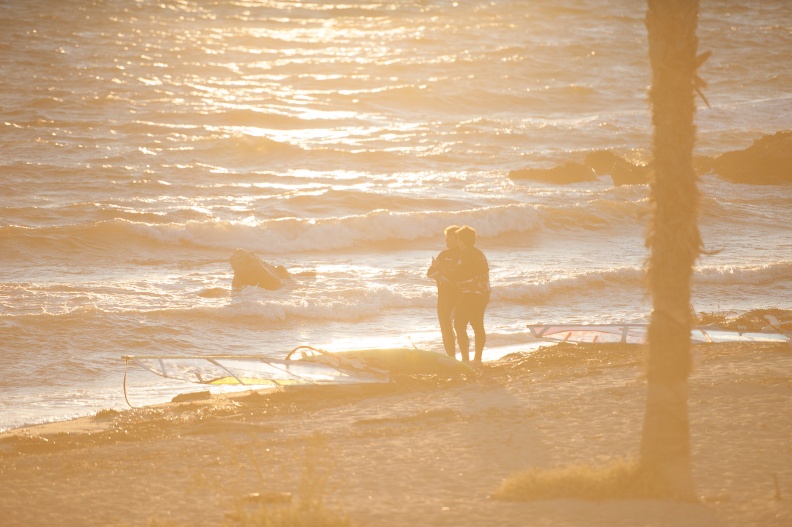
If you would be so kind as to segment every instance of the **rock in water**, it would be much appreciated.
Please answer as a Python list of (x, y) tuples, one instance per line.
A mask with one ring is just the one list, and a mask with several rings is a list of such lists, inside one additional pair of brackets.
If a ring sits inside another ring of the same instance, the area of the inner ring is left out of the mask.
[(232, 288), (236, 290), (240, 289), (245, 286), (257, 286), (269, 290), (276, 290), (283, 286), (284, 281), (290, 277), (288, 271), (282, 266), (274, 266), (264, 261), (252, 252), (242, 249), (236, 249), (232, 254), (230, 260), (231, 265), (234, 271), (234, 276), (232, 282)]
[(508, 175), (510, 179), (526, 179), (544, 182), (554, 184), (563, 184), (593, 181), (597, 180), (596, 172), (591, 167), (575, 162), (567, 162), (562, 165), (546, 169), (529, 168), (510, 171)]
[(712, 170), (721, 177), (732, 182), (756, 184), (782, 184), (792, 182), (792, 132), (786, 131), (762, 137), (747, 149), (737, 151), (727, 152), (715, 158), (712, 163)]
[(224, 288), (218, 287), (214, 287), (216, 288), (211, 288), (205, 289), (198, 293), (198, 297), (209, 298), (220, 298), (228, 295), (229, 291)]
[(595, 171), (597, 175), (610, 175), (615, 164), (627, 162), (623, 158), (609, 151), (599, 150), (588, 153), (585, 157), (584, 164)]
[(650, 182), (652, 178), (652, 170), (651, 165), (648, 166), (636, 165), (626, 162), (617, 162), (612, 169), (611, 177), (615, 186), (642, 184), (646, 184)]

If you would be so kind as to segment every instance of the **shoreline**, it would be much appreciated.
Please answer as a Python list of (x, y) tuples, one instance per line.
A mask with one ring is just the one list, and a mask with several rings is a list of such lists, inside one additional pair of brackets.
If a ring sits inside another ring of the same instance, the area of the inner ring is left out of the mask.
[[(10, 526), (74, 525), (235, 525), (229, 512), (254, 506), (250, 496), (300, 496), (300, 480), (311, 465), (327, 475), (326, 505), (347, 514), (355, 525), (525, 525), (525, 518), (532, 518), (532, 525), (637, 525), (651, 520), (651, 525), (789, 525), (792, 520), (792, 374), (792, 349), (787, 345), (740, 343), (696, 345), (698, 361), (690, 380), (689, 406), (694, 477), (701, 502), (693, 504), (647, 500), (594, 502), (561, 500), (521, 503), (499, 502), (486, 498), (502, 480), (523, 469), (583, 463), (596, 464), (637, 455), (644, 409), (641, 345), (556, 345), (526, 354), (513, 354), (487, 365), (481, 375), (471, 379), (410, 378), (399, 384), (338, 389), (334, 387), (263, 394), (254, 392), (124, 411), (102, 411), (97, 416), (15, 429), (0, 434), (0, 510)], [(774, 500), (777, 479), (782, 500)]]

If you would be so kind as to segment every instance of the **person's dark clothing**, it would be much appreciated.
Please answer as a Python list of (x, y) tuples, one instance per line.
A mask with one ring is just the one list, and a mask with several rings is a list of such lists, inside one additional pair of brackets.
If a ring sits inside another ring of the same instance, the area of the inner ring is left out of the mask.
[(458, 288), (457, 301), (454, 313), (454, 325), (463, 361), (469, 361), (469, 338), (467, 334), (467, 327), (469, 323), (473, 329), (475, 340), (475, 360), (480, 361), (486, 341), (486, 334), (484, 326), (484, 314), (490, 298), (489, 266), (486, 257), (478, 248), (470, 247), (460, 251), (459, 262), (454, 271), (452, 276)]
[(426, 275), (435, 279), (438, 287), (437, 314), (444, 346), (446, 353), (454, 358), (456, 345), (453, 324), (453, 316), (458, 294), (456, 284), (451, 280), (451, 276), (459, 261), (459, 249), (445, 249), (434, 260)]

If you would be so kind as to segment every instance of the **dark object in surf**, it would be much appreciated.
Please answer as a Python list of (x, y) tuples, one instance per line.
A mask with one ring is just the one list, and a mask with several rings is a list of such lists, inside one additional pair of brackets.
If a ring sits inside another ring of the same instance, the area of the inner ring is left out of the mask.
[(283, 286), (285, 280), (289, 279), (290, 275), (286, 269), (282, 266), (273, 266), (264, 261), (252, 252), (242, 249), (235, 249), (230, 258), (230, 262), (234, 272), (234, 276), (232, 282), (232, 289), (237, 290), (245, 286), (257, 286), (269, 290), (276, 290)]
[(226, 296), (230, 293), (224, 288), (217, 287), (205, 289), (196, 294), (200, 297), (207, 298), (221, 298)]
[(625, 161), (614, 163), (611, 173), (611, 177), (615, 186), (642, 184), (647, 184), (651, 182), (652, 176), (652, 170), (651, 165), (634, 165)]
[(782, 184), (792, 182), (792, 131), (784, 131), (770, 135), (766, 135), (755, 142), (747, 149), (723, 153), (711, 160), (711, 170), (721, 178), (737, 183), (760, 184)]
[(614, 185), (619, 186), (623, 185), (646, 184), (651, 181), (652, 173), (651, 164), (647, 165), (636, 165), (609, 151), (599, 150), (587, 154), (584, 160), (585, 164), (593, 169), (599, 176), (610, 175)]
[(623, 158), (610, 151), (604, 150), (599, 150), (587, 153), (584, 159), (584, 164), (592, 168), (599, 176), (610, 175), (615, 164), (627, 162)]
[(510, 179), (527, 179), (549, 183), (560, 184), (584, 182), (597, 180), (597, 176), (594, 170), (590, 167), (580, 163), (572, 162), (567, 162), (562, 165), (546, 169), (530, 168), (510, 171), (508, 175)]

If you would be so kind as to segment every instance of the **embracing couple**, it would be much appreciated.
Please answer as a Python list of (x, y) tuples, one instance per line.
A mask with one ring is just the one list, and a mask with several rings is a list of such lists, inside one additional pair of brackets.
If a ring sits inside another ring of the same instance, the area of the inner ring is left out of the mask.
[(474, 362), (480, 364), (486, 339), (484, 324), (484, 315), (490, 296), (489, 268), (487, 258), (475, 245), (477, 233), (472, 227), (451, 225), (444, 230), (446, 247), (437, 257), (432, 259), (432, 263), (427, 273), (428, 277), (435, 279), (438, 289), (437, 312), (445, 350), (449, 356), (455, 357), (455, 340), (458, 342), (462, 361), (469, 362), (469, 338), (467, 332), (468, 324), (473, 328), (475, 340), (475, 349)]

